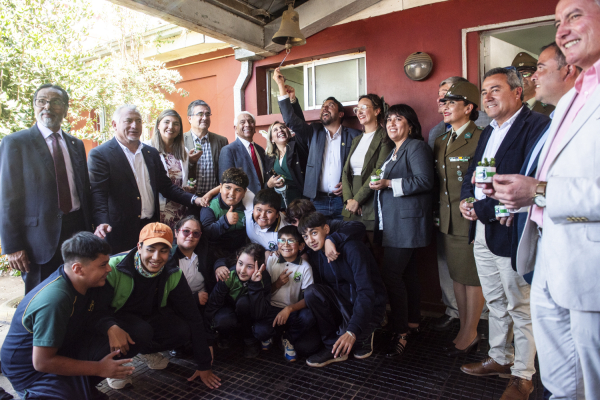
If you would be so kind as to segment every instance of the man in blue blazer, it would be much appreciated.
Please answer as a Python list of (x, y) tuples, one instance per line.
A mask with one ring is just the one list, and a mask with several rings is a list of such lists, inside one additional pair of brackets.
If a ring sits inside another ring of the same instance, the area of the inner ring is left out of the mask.
[(278, 103), (285, 123), (295, 134), (297, 146), (301, 146), (308, 154), (308, 158), (305, 176), (304, 190), (303, 195), (312, 200), (318, 212), (330, 218), (337, 219), (342, 219), (341, 213), (343, 208), (341, 175), (343, 167), (349, 154), (353, 139), (362, 132), (342, 125), (344, 114), (343, 105), (333, 97), (327, 98), (323, 103), (321, 110), (320, 123), (307, 124), (303, 118), (301, 108), (297, 101), (291, 103), (289, 92), (294, 91), (291, 87), (284, 84), (285, 79), (277, 68), (273, 77), (279, 87)]
[(242, 169), (248, 175), (249, 181), (248, 189), (256, 194), (261, 190), (264, 184), (266, 176), (269, 171), (265, 171), (265, 150), (260, 146), (254, 143), (253, 139), (255, 132), (255, 119), (253, 115), (246, 111), (242, 111), (234, 120), (234, 125), (237, 137), (235, 141), (228, 145), (223, 147), (219, 159), (219, 182), (224, 171), (233, 167)]
[(83, 230), (92, 231), (90, 185), (87, 171), (85, 147), (82, 141), (61, 130), (61, 124), (68, 112), (69, 96), (64, 89), (57, 85), (45, 84), (38, 88), (34, 95), (33, 105), (37, 123), (30, 128), (12, 134), (4, 138), (0, 144), (0, 237), (3, 254), (8, 255), (10, 267), (21, 271), (27, 293), (53, 273), (63, 262), (61, 251), (62, 243), (76, 233)]
[(143, 144), (140, 140), (142, 132), (142, 116), (134, 105), (123, 105), (114, 112), (112, 125), (116, 135), (113, 139), (91, 150), (88, 161), (92, 195), (93, 211), (93, 218), (96, 229), (96, 234), (107, 239), (114, 254), (131, 249), (137, 245), (140, 230), (150, 222), (159, 222), (159, 193), (166, 198), (184, 205), (200, 205), (200, 198), (185, 192), (178, 186), (173, 184), (166, 172), (158, 151), (152, 147)]
[[(522, 81), (515, 69), (495, 68), (485, 74), (482, 86), (483, 106), (493, 121), (482, 133), (471, 165), (465, 174), (461, 194), (461, 214), (471, 221), (469, 240), (474, 242), (474, 254), (484, 296), (490, 311), (489, 320), (489, 357), (478, 363), (464, 365), (460, 368), (465, 373), (478, 376), (495, 375), (510, 376), (510, 381), (505, 392), (506, 398), (520, 398), (533, 391), (532, 376), (535, 372), (534, 362), (536, 351), (533, 338), (529, 300), (530, 288), (523, 278), (513, 270), (511, 263), (512, 228), (502, 224), (496, 219), (494, 207), (499, 202), (483, 194), (482, 185), (475, 186), (472, 180), (477, 163), (485, 158), (495, 158), (496, 171), (503, 174), (518, 173), (526, 157), (549, 122), (549, 118), (524, 106)], [(475, 197), (475, 203), (466, 203), (468, 197)], [(514, 334), (514, 349), (511, 343)]]

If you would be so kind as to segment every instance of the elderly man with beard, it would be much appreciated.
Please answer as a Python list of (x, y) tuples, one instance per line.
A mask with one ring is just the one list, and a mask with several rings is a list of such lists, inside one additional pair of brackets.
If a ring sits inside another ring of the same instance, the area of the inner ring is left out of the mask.
[(58, 85), (44, 84), (38, 88), (34, 95), (33, 104), (37, 122), (32, 127), (12, 134), (4, 138), (0, 144), (0, 234), (3, 254), (8, 255), (9, 264), (13, 269), (21, 271), (27, 293), (48, 277), (63, 263), (61, 248), (62, 243), (79, 231), (92, 231), (91, 195), (84, 142), (63, 131), (60, 126), (68, 111), (69, 97), (66, 91)]
[[(343, 105), (333, 97), (329, 97), (322, 103), (320, 121), (309, 125), (304, 120), (300, 106), (297, 101), (292, 103), (288, 94), (278, 96), (278, 102), (285, 124), (294, 132), (297, 145), (303, 147), (309, 153), (306, 170), (303, 195), (312, 200), (318, 212), (329, 218), (342, 219), (341, 213), (343, 208), (341, 175), (343, 167), (350, 151), (352, 140), (362, 132), (342, 125), (344, 114)], [(278, 69), (274, 78), (276, 81), (284, 79)]]

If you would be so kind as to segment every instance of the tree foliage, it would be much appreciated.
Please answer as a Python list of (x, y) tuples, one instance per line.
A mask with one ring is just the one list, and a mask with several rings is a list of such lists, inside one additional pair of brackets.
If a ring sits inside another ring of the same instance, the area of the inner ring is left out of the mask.
[[(182, 78), (177, 71), (166, 69), (163, 63), (144, 59), (140, 56), (142, 47), (148, 44), (144, 34), (148, 27), (148, 17), (111, 4), (106, 4), (100, 10), (92, 8), (92, 1), (98, 4), (97, 0), (0, 0), (0, 138), (11, 133), (31, 126), (35, 122), (32, 103), (34, 90), (43, 83), (55, 83), (65, 88), (71, 96), (68, 121), (64, 121), (64, 129), (79, 137), (101, 142), (109, 138), (110, 122), (113, 110), (123, 104), (136, 104), (143, 113), (147, 123), (153, 121), (162, 110), (174, 106), (165, 97), (165, 93), (179, 92), (182, 96), (188, 94), (174, 86)], [(98, 58), (96, 49), (86, 50), (83, 45), (89, 30), (100, 19), (105, 19), (107, 27), (116, 28), (116, 35), (108, 55)]]

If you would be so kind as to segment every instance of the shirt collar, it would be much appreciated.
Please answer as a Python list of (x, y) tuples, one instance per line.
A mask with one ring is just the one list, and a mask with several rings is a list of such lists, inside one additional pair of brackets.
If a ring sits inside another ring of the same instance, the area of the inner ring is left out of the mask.
[[(302, 259), (299, 253), (298, 254), (296, 258), (292, 263), (297, 265), (301, 265), (302, 263)], [(282, 255), (279, 255), (278, 262), (280, 264), (288, 262), (288, 261), (285, 260)]]
[(241, 141), (244, 146), (248, 149), (250, 144), (252, 143), (253, 145), (253, 142), (250, 142), (245, 139), (242, 138), (236, 134), (236, 137)]
[(194, 137), (194, 142), (200, 143), (208, 141), (208, 137), (209, 133), (208, 133), (201, 138), (200, 138), (195, 134), (192, 131), (193, 139)]
[(278, 216), (276, 221), (268, 228), (267, 229), (261, 228), (255, 220), (252, 213), (252, 221), (256, 229), (257, 229), (262, 232), (277, 232), (280, 226), (281, 221), (281, 217), (280, 215)]
[(464, 132), (471, 121), (468, 122), (462, 126), (456, 131), (455, 132), (457, 135), (457, 137), (461, 135)]
[[(36, 124), (42, 135), (44, 139), (46, 139), (55, 132), (53, 132), (53, 131), (39, 123), (36, 123)], [(59, 129), (58, 133), (60, 137), (64, 140), (62, 129)]]
[(592, 66), (582, 73), (580, 75), (577, 79), (574, 86), (576, 91), (578, 94), (583, 90), (593, 88), (599, 84), (600, 80), (600, 58)]
[(530, 109), (533, 109), (534, 106), (536, 101), (535, 97), (532, 97), (532, 98), (526, 101), (526, 103)]
[(137, 150), (133, 153), (124, 145), (117, 139), (115, 137), (115, 139), (124, 152), (128, 152), (132, 154), (136, 155), (141, 152), (142, 149), (144, 144), (140, 141)]
[(342, 125), (340, 125), (340, 126), (336, 132), (334, 133), (333, 138), (329, 133), (329, 131), (325, 128), (327, 135), (326, 135), (328, 140), (331, 141), (338, 139), (341, 135)]
[[(519, 115), (523, 108), (523, 105), (521, 108), (502, 125), (502, 129), (503, 129), (507, 127), (510, 128), (514, 122), (517, 116)], [(499, 129), (501, 129), (496, 120), (492, 120), (490, 124), (494, 129), (494, 130)]]

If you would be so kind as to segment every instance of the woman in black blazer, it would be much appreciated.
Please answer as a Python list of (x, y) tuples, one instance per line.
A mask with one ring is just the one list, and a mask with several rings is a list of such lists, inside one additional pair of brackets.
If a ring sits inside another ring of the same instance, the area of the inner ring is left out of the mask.
[(307, 153), (303, 151), (301, 146), (296, 146), (295, 140), (292, 136), (290, 131), (284, 123), (276, 121), (269, 127), (266, 137), (267, 142), (266, 151), (266, 174), (271, 177), (265, 183), (265, 187), (277, 189), (286, 186), (284, 199), (285, 209), (294, 200), (302, 197), (304, 185), (304, 174), (308, 157)]
[(410, 106), (400, 103), (389, 108), (386, 118), (387, 139), (393, 142), (394, 148), (382, 166), (383, 176), (379, 181), (370, 183), (370, 188), (376, 191), (374, 200), (375, 216), (375, 235), (382, 240), (385, 261), (382, 270), (383, 276), (391, 306), (391, 322), (394, 334), (385, 357), (397, 357), (403, 353), (410, 332), (418, 332), (420, 320), (420, 286), (415, 259), (415, 248), (428, 246), (431, 238), (433, 221), (431, 191), (434, 185), (433, 160), (431, 150), (421, 135), (421, 127), (416, 114)]

